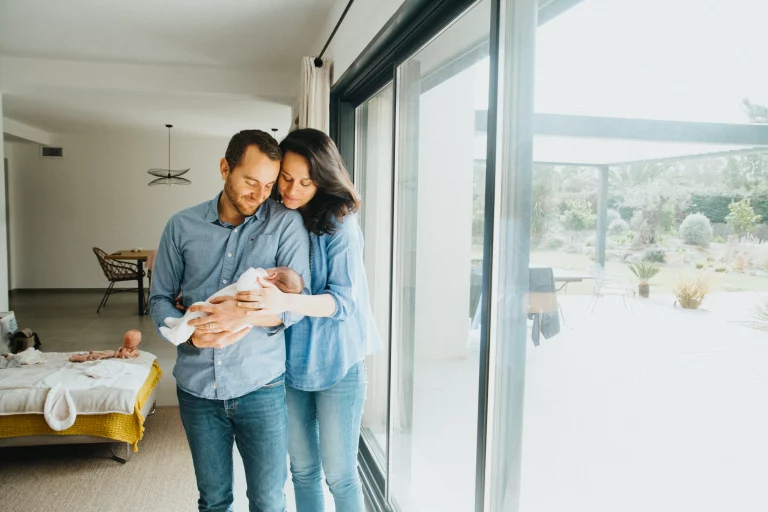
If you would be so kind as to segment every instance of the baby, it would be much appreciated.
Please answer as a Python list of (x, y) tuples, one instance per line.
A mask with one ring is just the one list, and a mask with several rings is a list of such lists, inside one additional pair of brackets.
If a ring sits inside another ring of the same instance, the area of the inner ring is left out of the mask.
[(113, 358), (120, 358), (122, 359), (135, 358), (139, 356), (138, 346), (141, 342), (142, 336), (140, 331), (133, 329), (125, 333), (123, 340), (123, 346), (119, 349), (115, 351), (110, 350), (102, 351), (91, 351), (88, 353), (73, 354), (70, 358), (70, 362), (82, 362), (99, 360)]
[[(240, 276), (237, 282), (226, 287), (213, 294), (205, 303), (209, 303), (212, 299), (225, 296), (233, 297), (239, 292), (260, 289), (257, 278), (261, 278), (271, 282), (284, 293), (301, 293), (304, 285), (302, 277), (295, 271), (287, 267), (277, 267), (266, 270), (259, 268), (250, 268)], [(206, 317), (207, 313), (187, 311), (182, 318), (167, 317), (164, 321), (166, 326), (160, 328), (161, 334), (169, 341), (178, 346), (183, 343), (191, 337), (195, 328), (187, 324), (191, 319)], [(243, 326), (240, 331), (248, 326)]]

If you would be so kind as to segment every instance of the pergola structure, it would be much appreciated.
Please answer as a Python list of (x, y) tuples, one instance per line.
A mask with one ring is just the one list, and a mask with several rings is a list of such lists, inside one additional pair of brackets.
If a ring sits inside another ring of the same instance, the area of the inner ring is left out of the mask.
[[(639, 164), (668, 163), (685, 160), (704, 159), (768, 152), (768, 124), (734, 124), (659, 120), (551, 114), (534, 114), (534, 150), (533, 161), (538, 164), (597, 168), (599, 172), (598, 188), (596, 262), (604, 267), (606, 247), (608, 199), (608, 176), (611, 168)], [(476, 126), (479, 132), (486, 127), (485, 111), (478, 111)]]

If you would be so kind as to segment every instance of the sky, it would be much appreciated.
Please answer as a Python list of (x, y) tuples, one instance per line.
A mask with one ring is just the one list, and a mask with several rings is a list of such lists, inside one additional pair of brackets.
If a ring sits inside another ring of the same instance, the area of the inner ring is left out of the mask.
[(768, 2), (764, 0), (585, 0), (580, 4), (539, 28), (537, 35), (535, 109), (539, 112), (694, 121), (740, 123), (749, 122), (741, 106), (742, 98), (748, 97), (754, 102), (768, 104)]
[[(536, 42), (535, 112), (667, 120), (733, 123), (749, 122), (741, 103), (743, 98), (768, 106), (768, 0), (586, 0), (538, 28)], [(537, 138), (534, 150), (536, 160), (581, 161), (606, 162), (713, 151), (719, 148), (650, 143), (549, 138)], [(476, 109), (487, 109), (488, 58), (474, 65)]]

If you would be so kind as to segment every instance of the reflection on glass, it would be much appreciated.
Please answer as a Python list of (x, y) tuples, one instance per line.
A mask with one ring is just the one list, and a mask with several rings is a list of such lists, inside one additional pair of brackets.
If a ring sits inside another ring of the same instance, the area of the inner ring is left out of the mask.
[(487, 41), (490, 15), (487, 2), (482, 2), (397, 70), (398, 145), (396, 186), (393, 335), (391, 466), (389, 477), (390, 502), (402, 511), (468, 511), (474, 509), (476, 474), (478, 359), (479, 332), (471, 324), (480, 295), (479, 280), (482, 263), (485, 157), (484, 148), (476, 149), (478, 119), (487, 108), (488, 64), (481, 52), (473, 52)]
[[(745, 97), (765, 105), (768, 74), (761, 64), (768, 41), (768, 33), (762, 23), (768, 16), (768, 3), (758, 0), (701, 1), (695, 0), (584, 0), (539, 28), (536, 44), (536, 112), (629, 118), (735, 123), (749, 123), (742, 102)], [(685, 26), (685, 38), (679, 37)]]
[[(768, 288), (768, 228), (762, 206), (768, 191), (768, 137), (755, 147), (753, 136), (768, 119), (768, 75), (763, 64), (768, 32), (757, 28), (768, 13), (766, 2), (742, 0), (704, 4), (690, 0), (586, 0), (539, 29), (537, 41), (536, 112), (622, 117), (628, 132), (584, 137), (577, 130), (567, 135), (548, 133), (535, 139), (532, 201), (531, 262), (554, 270), (560, 332), (535, 346), (528, 340), (520, 511), (529, 512), (558, 510), (623, 511), (768, 511), (764, 464), (768, 457), (768, 416), (760, 406), (768, 397), (768, 336), (760, 328), (760, 311), (768, 311), (765, 293)], [(726, 122), (711, 132), (680, 121)], [(661, 119), (649, 133), (631, 118)], [(598, 125), (588, 120), (578, 125), (586, 133)], [(680, 23), (691, 28), (681, 40)], [(676, 139), (688, 129), (686, 140)]]
[(356, 150), (355, 183), (362, 200), (361, 224), (365, 240), (364, 259), (368, 278), (371, 304), (377, 328), (386, 348), (367, 358), (366, 363), (368, 374), (368, 393), (363, 416), (363, 434), (378, 459), (382, 469), (386, 471), (387, 425), (389, 310), (391, 263), (392, 153), (393, 121), (393, 86), (389, 85), (358, 108), (356, 114)]

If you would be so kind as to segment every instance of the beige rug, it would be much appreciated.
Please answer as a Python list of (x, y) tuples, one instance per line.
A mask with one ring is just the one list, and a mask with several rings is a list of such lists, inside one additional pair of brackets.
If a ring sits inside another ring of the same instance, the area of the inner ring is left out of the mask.
[(197, 510), (197, 493), (191, 457), (177, 407), (162, 407), (147, 419), (144, 438), (139, 444), (139, 452), (133, 454), (127, 465), (112, 461), (108, 444), (12, 448), (0, 448), (0, 510), (14, 512), (168, 512)]

